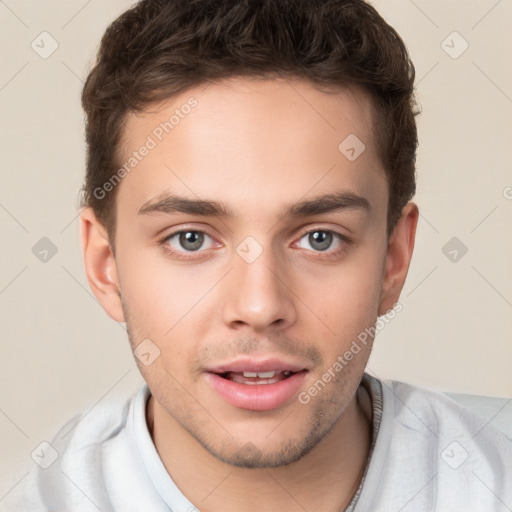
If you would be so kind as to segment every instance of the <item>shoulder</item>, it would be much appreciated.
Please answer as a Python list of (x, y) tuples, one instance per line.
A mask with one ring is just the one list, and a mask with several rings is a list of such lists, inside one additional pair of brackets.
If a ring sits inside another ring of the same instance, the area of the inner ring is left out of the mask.
[(459, 451), (462, 458), (467, 451), (467, 457), (470, 461), (471, 452), (479, 456), (480, 464), (483, 459), (491, 461), (495, 468), (502, 466), (510, 471), (512, 467), (512, 443), (505, 434), (492, 425), (490, 421), (483, 418), (457, 403), (456, 401), (440, 392), (398, 381), (382, 380), (384, 409), (387, 409), (386, 420), (392, 423), (395, 434), (399, 436), (406, 430), (427, 438), (442, 450), (441, 455), (447, 463), (452, 451)]
[(83, 507), (79, 510), (87, 510), (91, 503), (101, 507), (101, 503), (108, 503), (108, 497), (104, 495), (105, 461), (106, 455), (119, 454), (124, 451), (127, 438), (125, 431), (129, 413), (137, 396), (145, 391), (145, 386), (138, 393), (127, 396), (106, 397), (89, 409), (75, 415), (59, 428), (52, 438), (39, 444), (32, 454), (33, 461), (27, 469), (27, 474), (8, 497), (8, 503), (16, 504), (15, 510), (25, 511), (38, 510), (53, 510), (63, 506)]
[(458, 434), (473, 439), (495, 439), (498, 444), (504, 442), (506, 446), (510, 445), (505, 434), (493, 426), (490, 421), (483, 418), (461, 405), (451, 398), (438, 391), (394, 380), (382, 380), (384, 406), (387, 410), (388, 418), (392, 416), (395, 422), (406, 424), (411, 428), (437, 435), (454, 435)]
[(382, 380), (383, 413), (372, 464), (385, 474), (373, 483), (378, 492), (373, 496), (388, 505), (411, 501), (410, 505), (419, 510), (472, 510), (476, 511), (505, 510), (503, 503), (512, 504), (512, 442), (487, 420), (478, 416), (440, 392), (394, 380)]
[(73, 471), (78, 468), (78, 459), (82, 466), (86, 464), (91, 465), (98, 462), (97, 457), (98, 453), (115, 440), (125, 428), (130, 407), (134, 396), (105, 398), (89, 409), (74, 416), (58, 430), (51, 440), (47, 444), (48, 450), (54, 450), (58, 456), (49, 469), (53, 471), (44, 471), (45, 476), (55, 472)]

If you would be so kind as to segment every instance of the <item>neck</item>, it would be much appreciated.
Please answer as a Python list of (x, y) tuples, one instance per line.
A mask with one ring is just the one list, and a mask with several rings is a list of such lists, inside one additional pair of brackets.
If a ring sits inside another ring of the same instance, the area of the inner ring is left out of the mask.
[(313, 449), (296, 462), (276, 468), (263, 468), (251, 469), (235, 467), (221, 461), (204, 449), (195, 439), (167, 414), (151, 396), (147, 406), (147, 422), (153, 441), (165, 467), (175, 483), (188, 500), (203, 512), (256, 511), (260, 512), (317, 510), (337, 512), (346, 508), (350, 502), (360, 483), (367, 463), (371, 441), (371, 412), (370, 401), (366, 391), (361, 387), (331, 429)]

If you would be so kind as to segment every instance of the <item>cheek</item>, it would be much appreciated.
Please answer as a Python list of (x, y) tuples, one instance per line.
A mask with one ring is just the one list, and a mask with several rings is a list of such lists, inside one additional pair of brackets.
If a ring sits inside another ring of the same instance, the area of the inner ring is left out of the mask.
[(199, 331), (208, 309), (211, 305), (212, 290), (219, 278), (214, 269), (195, 265), (178, 265), (170, 263), (162, 254), (155, 256), (147, 253), (159, 251), (138, 251), (132, 250), (125, 252), (126, 256), (118, 262), (121, 291), (127, 312), (132, 347), (134, 348), (145, 339), (150, 339), (160, 350), (158, 365), (140, 367), (142, 374), (151, 379), (150, 373), (160, 373), (164, 370), (182, 380), (186, 369), (189, 365), (201, 341)]
[(326, 345), (332, 353), (340, 351), (368, 327), (373, 326), (377, 318), (382, 277), (381, 272), (381, 255), (377, 247), (357, 255), (336, 267), (332, 267), (329, 271), (302, 279), (301, 292), (300, 296), (305, 305), (315, 313), (321, 321), (322, 335), (331, 339), (331, 343)]
[(374, 266), (367, 265), (361, 266), (340, 267), (339, 270), (334, 270), (329, 279), (326, 279), (321, 287), (317, 286), (315, 290), (319, 301), (324, 306), (324, 310), (329, 311), (336, 310), (340, 311), (349, 310), (354, 311), (358, 310), (367, 311), (370, 306), (373, 302), (379, 290), (379, 275)]
[(168, 262), (162, 252), (154, 248), (150, 250), (135, 251), (131, 249), (126, 256), (118, 265), (120, 269), (119, 276), (122, 292), (125, 302), (129, 305), (132, 319), (139, 321), (145, 326), (159, 336), (166, 335), (173, 326), (178, 325), (182, 318), (185, 319), (190, 312), (215, 282), (214, 276), (193, 265), (179, 265)]

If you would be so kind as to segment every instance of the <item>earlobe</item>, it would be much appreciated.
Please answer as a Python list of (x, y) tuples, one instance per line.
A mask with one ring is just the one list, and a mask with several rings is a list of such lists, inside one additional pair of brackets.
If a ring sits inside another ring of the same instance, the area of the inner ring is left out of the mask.
[(399, 299), (408, 271), (414, 248), (416, 230), (419, 214), (419, 209), (415, 203), (410, 202), (402, 209), (402, 214), (391, 235), (389, 240), (386, 259), (385, 272), (382, 284), (378, 315), (384, 315), (390, 310)]
[(125, 321), (119, 292), (115, 259), (111, 248), (106, 228), (97, 218), (92, 208), (85, 208), (80, 215), (81, 237), (86, 274), (92, 291), (108, 315), (113, 319), (119, 322)]

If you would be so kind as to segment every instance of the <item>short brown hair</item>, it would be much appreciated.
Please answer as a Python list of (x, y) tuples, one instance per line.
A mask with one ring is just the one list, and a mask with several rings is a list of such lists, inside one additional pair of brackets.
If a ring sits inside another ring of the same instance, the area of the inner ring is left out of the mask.
[(85, 182), (82, 191), (81, 206), (91, 206), (108, 231), (111, 245), (114, 245), (117, 187), (99, 199), (96, 193), (114, 174), (120, 165), (118, 155), (124, 120), (130, 112), (143, 110), (151, 103), (164, 100), (201, 83), (236, 76), (281, 76), (305, 79), (318, 86), (358, 86), (370, 94), (378, 121), (374, 128), (378, 147), (389, 185), (389, 202), (387, 218), (388, 237), (401, 215), (402, 209), (413, 196), (416, 188), (415, 170), (417, 138), (414, 86), (415, 70), (402, 39), (371, 5), (361, 0), (143, 0), (117, 18), (107, 29), (101, 40), (96, 62), (89, 74), (82, 91), (82, 105), (86, 114), (87, 165)]

